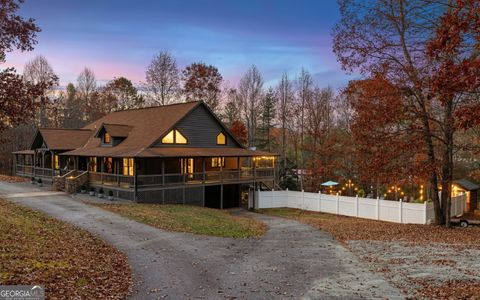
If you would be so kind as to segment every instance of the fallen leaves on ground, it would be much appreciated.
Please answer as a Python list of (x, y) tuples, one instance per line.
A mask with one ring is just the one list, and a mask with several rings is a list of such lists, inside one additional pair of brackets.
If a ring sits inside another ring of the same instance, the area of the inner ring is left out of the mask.
[(284, 208), (277, 209), (268, 209), (260, 210), (262, 213), (295, 219), (304, 222), (329, 233), (340, 241), (357, 240), (403, 241), (410, 242), (417, 244), (439, 243), (443, 243), (455, 245), (459, 247), (471, 247), (480, 248), (480, 227), (473, 227), (465, 228), (455, 227), (447, 228), (442, 226), (406, 224), (401, 224), (335, 215), (315, 212), (303, 211), (298, 209)]
[(27, 179), (22, 177), (13, 176), (3, 175), (0, 174), (0, 181), (11, 183), (23, 182), (27, 181)]
[(90, 204), (110, 211), (121, 215), (124, 217), (162, 229), (170, 231), (176, 231), (215, 236), (225, 237), (242, 238), (257, 237), (264, 234), (266, 230), (266, 225), (262, 222), (246, 217), (233, 216), (227, 211), (203, 207), (186, 205), (150, 204), (142, 204), (138, 203), (130, 204)]
[[(398, 270), (397, 265), (406, 272), (402, 278), (402, 285), (392, 280), (392, 283), (403, 290), (402, 286), (408, 281), (408, 295), (414, 299), (461, 299), (480, 300), (480, 280), (450, 280), (439, 282), (435, 277), (415, 278), (415, 274), (409, 274), (408, 270), (412, 269), (411, 263), (415, 262), (424, 264), (428, 263), (438, 267), (438, 272), (445, 272), (447, 268), (457, 268), (456, 262), (449, 257), (431, 260), (429, 252), (438, 247), (444, 247), (459, 255), (466, 255), (476, 249), (480, 249), (480, 227), (461, 228), (457, 227), (447, 228), (443, 226), (404, 224), (393, 223), (307, 211), (288, 208), (280, 208), (276, 209), (261, 209), (261, 213), (294, 219), (308, 224), (329, 233), (336, 239), (342, 242), (371, 266), (375, 266), (377, 272), (384, 273), (391, 281)], [(421, 248), (416, 259), (407, 259), (400, 257), (395, 257), (396, 253), (389, 253), (395, 247), (388, 247), (394, 243), (400, 243)], [(372, 253), (367, 255), (354, 247), (350, 247), (349, 241), (364, 241), (368, 243), (372, 241), (379, 243)], [(478, 257), (467, 256), (473, 263)], [(389, 255), (394, 257), (384, 262)], [(460, 272), (469, 273), (467, 269)]]
[(129, 292), (132, 281), (130, 267), (124, 254), (95, 237), (86, 231), (49, 217), (45, 215), (0, 199), (0, 235), (2, 239), (0, 246), (0, 284), (5, 285), (29, 284), (44, 285), (46, 289), (47, 299), (124, 299)]
[(466, 281), (450, 280), (439, 284), (433, 284), (430, 282), (422, 282), (418, 283), (423, 287), (419, 291), (417, 295), (418, 298), (441, 299), (465, 299), (476, 300), (480, 299), (480, 281)]

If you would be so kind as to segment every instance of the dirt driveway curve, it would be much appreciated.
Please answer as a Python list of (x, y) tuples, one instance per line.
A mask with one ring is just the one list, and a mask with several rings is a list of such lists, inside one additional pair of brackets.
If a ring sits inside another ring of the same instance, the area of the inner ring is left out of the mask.
[(42, 190), (25, 183), (6, 183), (0, 182), (0, 196), (41, 211), (61, 220), (69, 222), (93, 233), (124, 252), (128, 256), (134, 275), (134, 285), (131, 299), (270, 299), (274, 298), (335, 299), (371, 299), (376, 298), (403, 299), (402, 294), (377, 274), (371, 272), (347, 250), (337, 243), (327, 234), (295, 221), (255, 214), (250, 215), (265, 222), (270, 228), (261, 239), (236, 239), (211, 237), (189, 234), (168, 232), (129, 220), (112, 213), (87, 205), (64, 194), (54, 193), (34, 193)]

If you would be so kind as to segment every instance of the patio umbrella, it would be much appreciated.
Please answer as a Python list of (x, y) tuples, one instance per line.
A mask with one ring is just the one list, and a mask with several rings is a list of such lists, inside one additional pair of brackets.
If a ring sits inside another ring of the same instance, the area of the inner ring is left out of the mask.
[(339, 184), (339, 183), (332, 181), (328, 181), (321, 184), (323, 186), (334, 186)]

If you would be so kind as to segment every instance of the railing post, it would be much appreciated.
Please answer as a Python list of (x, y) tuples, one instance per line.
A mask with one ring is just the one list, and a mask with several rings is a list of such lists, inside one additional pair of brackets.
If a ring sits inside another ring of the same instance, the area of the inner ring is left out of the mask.
[(336, 203), (336, 213), (338, 216), (339, 212), (339, 195), (337, 192)]
[(304, 209), (305, 211), (305, 202), (304, 195), (304, 191), (302, 188), (302, 204), (301, 209)]
[(355, 216), (358, 217), (359, 213), (359, 202), (358, 195), (356, 195), (355, 200)]
[(318, 210), (319, 212), (323, 211), (321, 209), (321, 191), (318, 191), (318, 204), (319, 202), (318, 206)]
[(380, 218), (380, 200), (378, 196), (377, 195), (376, 202), (376, 220), (379, 220)]
[(428, 210), (427, 201), (424, 201), (424, 220), (423, 220), (424, 222), (422, 223), (427, 224), (428, 219), (427, 218)]
[(403, 223), (403, 201), (400, 197), (399, 206), (399, 223)]

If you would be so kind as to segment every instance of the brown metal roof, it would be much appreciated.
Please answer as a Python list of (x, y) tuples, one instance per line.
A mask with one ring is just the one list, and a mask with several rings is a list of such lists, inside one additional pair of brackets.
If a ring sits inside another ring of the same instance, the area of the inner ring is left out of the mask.
[(83, 146), (87, 141), (92, 134), (92, 131), (87, 129), (60, 129), (40, 128), (39, 131), (43, 139), (50, 150), (70, 150), (78, 148)]

